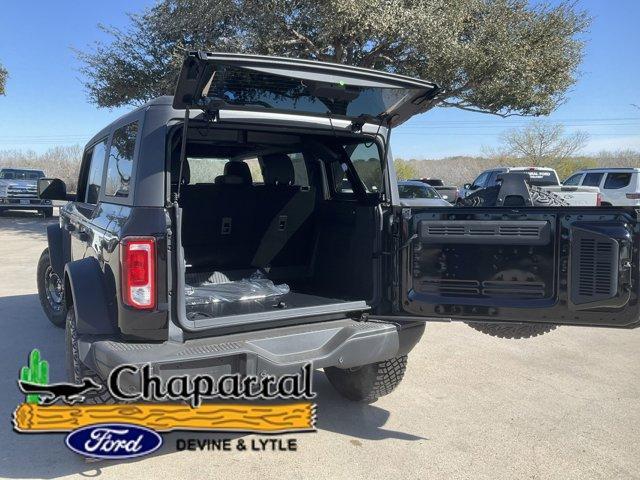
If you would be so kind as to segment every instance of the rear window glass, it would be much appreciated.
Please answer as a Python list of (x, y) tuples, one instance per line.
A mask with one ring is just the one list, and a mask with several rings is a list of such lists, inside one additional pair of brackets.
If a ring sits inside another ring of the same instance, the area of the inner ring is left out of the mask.
[(618, 173), (608, 173), (604, 185), (604, 189), (619, 189), (628, 186), (631, 180), (632, 173), (627, 172), (625, 173), (622, 172)]
[(399, 194), (401, 198), (410, 199), (435, 199), (439, 197), (435, 190), (431, 188), (424, 186), (400, 184), (398, 186)]
[(552, 186), (559, 185), (559, 180), (556, 173), (554, 171), (544, 170), (532, 170), (523, 172), (529, 176), (529, 184), (535, 186)]
[(22, 170), (10, 169), (0, 171), (0, 179), (30, 180), (36, 180), (45, 176), (43, 171), (38, 171)]
[(599, 186), (600, 183), (604, 174), (602, 173), (587, 173), (582, 183), (582, 186), (590, 186), (595, 187)]
[(134, 122), (118, 129), (114, 132), (109, 154), (106, 182), (105, 185), (105, 195), (120, 197), (127, 197), (129, 193), (133, 161), (137, 135), (138, 131), (138, 123)]
[(310, 113), (323, 114), (330, 113), (357, 117), (363, 115), (375, 116), (386, 111), (400, 102), (417, 94), (420, 89), (390, 88), (375, 88), (349, 85), (339, 80), (335, 83), (296, 79), (278, 75), (229, 66), (220, 66), (215, 73), (207, 96), (231, 105), (287, 110), (296, 110)]

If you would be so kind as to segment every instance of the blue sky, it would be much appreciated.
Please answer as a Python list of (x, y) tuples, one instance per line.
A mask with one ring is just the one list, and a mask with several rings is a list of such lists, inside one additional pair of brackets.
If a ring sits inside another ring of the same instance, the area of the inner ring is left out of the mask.
[[(24, 2), (6, 0), (3, 5), (0, 21), (0, 60), (10, 72), (6, 97), (0, 97), (0, 149), (30, 149), (41, 151), (56, 145), (83, 144), (98, 130), (125, 111), (100, 109), (89, 103), (80, 80), (79, 67), (72, 48), (85, 48), (95, 41), (105, 39), (105, 35), (96, 27), (100, 23), (122, 27), (127, 25), (126, 11), (137, 11), (152, 4), (152, 0), (126, 1), (122, 0), (73, 2), (64, 0)], [(630, 104), (640, 104), (640, 66), (638, 50), (640, 43), (640, 3), (636, 0), (584, 0), (579, 4), (594, 17), (579, 80), (568, 95), (568, 101), (548, 118), (566, 125), (568, 130), (584, 130), (590, 134), (590, 141), (584, 152), (593, 153), (601, 150), (640, 149), (640, 110)], [(528, 119), (520, 117), (505, 119), (489, 115), (439, 108), (411, 120), (395, 132), (392, 146), (395, 155), (407, 158), (435, 158), (451, 155), (482, 153), (483, 147), (495, 146), (503, 130), (527, 124)]]

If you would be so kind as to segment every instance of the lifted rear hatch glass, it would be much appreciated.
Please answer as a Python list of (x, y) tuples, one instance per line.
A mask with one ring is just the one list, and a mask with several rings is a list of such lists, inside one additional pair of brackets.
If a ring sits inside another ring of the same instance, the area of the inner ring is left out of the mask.
[(359, 122), (367, 121), (380, 122), (392, 127), (400, 124), (428, 108), (430, 99), (437, 93), (437, 87), (434, 83), (379, 71), (316, 61), (263, 56), (197, 52), (191, 54), (185, 59), (176, 89), (173, 106), (180, 109), (190, 107), (213, 110), (226, 109), (260, 110), (340, 117)]

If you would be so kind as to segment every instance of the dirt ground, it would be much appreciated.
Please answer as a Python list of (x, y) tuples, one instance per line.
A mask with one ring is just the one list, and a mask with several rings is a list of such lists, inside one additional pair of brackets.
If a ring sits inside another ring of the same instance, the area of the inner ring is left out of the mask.
[(45, 227), (48, 222), (25, 213), (0, 216), (0, 319), (3, 328), (0, 343), (0, 478), (98, 477), (124, 479), (169, 478), (173, 479), (224, 478), (408, 478), (531, 479), (640, 478), (640, 330), (629, 331), (563, 327), (539, 338), (518, 341), (490, 338), (460, 323), (429, 324), (421, 342), (411, 354), (405, 380), (395, 392), (372, 405), (352, 404), (340, 398), (319, 371), (314, 378), (318, 409), (318, 432), (283, 436), (298, 440), (296, 452), (262, 451), (198, 452), (176, 451), (176, 441), (181, 438), (224, 438), (230, 435), (172, 433), (164, 436), (163, 448), (150, 456), (124, 462), (108, 461), (89, 463), (65, 447), (62, 434), (20, 435), (11, 431), (10, 414), (23, 397), (17, 389), (18, 372), (34, 346), (50, 361), (52, 380), (63, 380), (63, 331), (50, 325), (41, 310), (36, 293), (36, 262), (46, 243)]

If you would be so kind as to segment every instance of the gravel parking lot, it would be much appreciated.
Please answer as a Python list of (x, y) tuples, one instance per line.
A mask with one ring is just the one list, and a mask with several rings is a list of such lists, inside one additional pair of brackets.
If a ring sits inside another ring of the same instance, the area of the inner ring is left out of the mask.
[(49, 324), (41, 310), (36, 293), (36, 262), (46, 243), (45, 220), (25, 213), (5, 214), (0, 219), (0, 320), (3, 325), (0, 355), (0, 419), (0, 478), (51, 478), (77, 476), (108, 478), (345, 478), (564, 478), (640, 478), (640, 332), (565, 327), (539, 338), (523, 341), (492, 339), (461, 324), (430, 324), (422, 341), (410, 357), (406, 379), (394, 393), (372, 405), (349, 404), (334, 392), (320, 371), (314, 378), (318, 399), (318, 432), (282, 437), (297, 439), (297, 452), (190, 452), (176, 451), (177, 438), (219, 438), (228, 436), (169, 434), (162, 449), (151, 456), (125, 462), (88, 462), (65, 448), (62, 435), (18, 435), (10, 429), (10, 414), (22, 398), (16, 384), (19, 368), (26, 363), (28, 352), (36, 346), (50, 362), (52, 380), (63, 380), (63, 331)]

